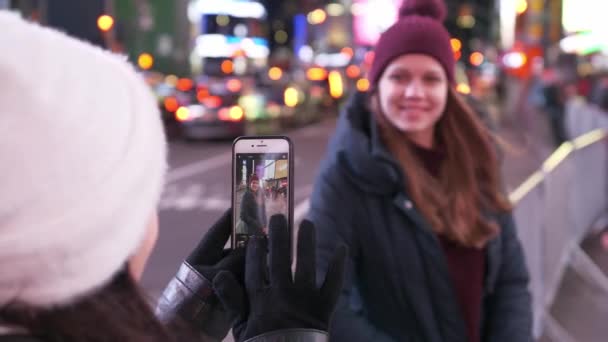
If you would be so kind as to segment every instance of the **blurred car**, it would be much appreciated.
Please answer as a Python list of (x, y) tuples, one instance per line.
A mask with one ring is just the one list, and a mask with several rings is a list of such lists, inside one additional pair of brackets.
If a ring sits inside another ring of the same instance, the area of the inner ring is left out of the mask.
[(233, 138), (245, 134), (246, 128), (245, 109), (239, 104), (243, 93), (243, 82), (237, 78), (206, 78), (197, 82), (188, 93), (189, 101), (178, 106), (174, 113), (175, 119), (180, 128), (181, 134), (187, 140), (204, 139)]

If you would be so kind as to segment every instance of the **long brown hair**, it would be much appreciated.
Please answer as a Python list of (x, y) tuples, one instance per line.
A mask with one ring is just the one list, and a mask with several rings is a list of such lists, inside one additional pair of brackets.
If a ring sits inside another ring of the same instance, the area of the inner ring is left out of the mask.
[(29, 334), (45, 341), (75, 342), (127, 341), (165, 342), (177, 341), (177, 335), (169, 332), (156, 318), (145, 296), (130, 275), (126, 267), (112, 279), (110, 283), (94, 293), (86, 296), (69, 305), (45, 309), (33, 308), (24, 304), (14, 303), (0, 309), (0, 318), (2, 322), (10, 325), (24, 328)]
[(465, 246), (481, 248), (500, 231), (498, 224), (488, 218), (483, 214), (507, 212), (513, 208), (503, 192), (496, 153), (491, 134), (471, 108), (452, 87), (449, 87), (445, 112), (436, 124), (435, 137), (445, 155), (445, 159), (441, 165), (439, 178), (432, 177), (416, 157), (410, 145), (404, 142), (405, 136), (387, 120), (379, 105), (377, 93), (371, 95), (370, 107), (377, 119), (381, 138), (403, 169), (408, 193), (420, 211), (430, 224), (435, 232), (444, 236)]

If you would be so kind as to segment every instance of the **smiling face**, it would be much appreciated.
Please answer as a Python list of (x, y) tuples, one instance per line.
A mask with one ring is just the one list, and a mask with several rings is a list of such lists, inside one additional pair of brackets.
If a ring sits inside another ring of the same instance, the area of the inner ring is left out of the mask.
[(250, 182), (250, 188), (253, 192), (257, 192), (259, 188), (259, 181), (255, 180), (254, 180)]
[(386, 68), (379, 81), (378, 88), (380, 106), (385, 117), (390, 123), (414, 142), (427, 148), (433, 147), (435, 127), (445, 110), (449, 83), (444, 70), (439, 62), (430, 56), (422, 54), (408, 54), (399, 57), (392, 61)]

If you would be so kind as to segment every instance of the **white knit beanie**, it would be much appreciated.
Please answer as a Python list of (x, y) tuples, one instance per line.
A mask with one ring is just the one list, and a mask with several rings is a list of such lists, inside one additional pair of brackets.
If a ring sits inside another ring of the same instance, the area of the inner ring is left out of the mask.
[(155, 99), (145, 83), (125, 59), (51, 29), (27, 22), (11, 12), (0, 11), (0, 175), (0, 306), (15, 301), (41, 307), (65, 304), (98, 288), (108, 282), (138, 248), (145, 237), (147, 225), (159, 199), (166, 169), (166, 144)]

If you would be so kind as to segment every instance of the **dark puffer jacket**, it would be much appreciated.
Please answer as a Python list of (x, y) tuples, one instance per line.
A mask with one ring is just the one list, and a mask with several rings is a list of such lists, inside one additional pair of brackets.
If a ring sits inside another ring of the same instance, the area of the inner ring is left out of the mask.
[[(349, 104), (340, 117), (335, 135), (332, 139), (315, 185), (309, 217), (317, 226), (318, 274), (325, 274), (330, 259), (337, 244), (343, 243), (349, 247), (345, 284), (330, 330), (331, 341), (384, 341), (467, 342), (465, 322), (460, 313), (454, 289), (451, 283), (446, 260), (436, 236), (405, 191), (403, 172), (381, 143), (370, 113), (365, 110), (362, 96), (358, 95)], [(492, 216), (501, 226), (501, 234), (490, 242), (486, 249), (486, 267), (480, 331), (483, 342), (532, 342), (531, 327), (532, 323), (531, 298), (528, 289), (529, 276), (513, 221), (509, 213)]]

